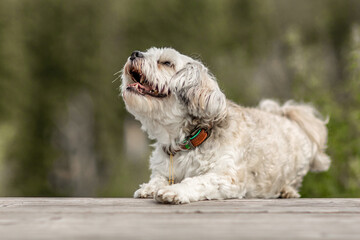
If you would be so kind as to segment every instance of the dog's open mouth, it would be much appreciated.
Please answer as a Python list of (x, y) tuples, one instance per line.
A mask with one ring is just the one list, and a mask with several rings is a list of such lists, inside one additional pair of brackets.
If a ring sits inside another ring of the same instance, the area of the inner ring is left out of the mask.
[(129, 74), (134, 82), (134, 83), (130, 84), (127, 86), (127, 90), (143, 95), (149, 95), (153, 97), (162, 98), (167, 97), (170, 93), (168, 90), (166, 93), (164, 88), (159, 90), (158, 86), (157, 85), (153, 86), (147, 79), (145, 75), (138, 71), (138, 70), (133, 69), (129, 71)]

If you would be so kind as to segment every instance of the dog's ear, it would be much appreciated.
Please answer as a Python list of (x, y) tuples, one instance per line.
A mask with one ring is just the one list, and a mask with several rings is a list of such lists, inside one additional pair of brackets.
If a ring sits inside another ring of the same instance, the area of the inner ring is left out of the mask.
[(189, 63), (182, 69), (177, 72), (171, 80), (170, 87), (180, 101), (187, 106), (190, 115), (201, 118), (213, 121), (220, 120), (226, 113), (226, 100), (225, 96), (220, 89), (214, 77), (209, 73), (208, 69), (199, 62), (192, 62), (194, 63)]

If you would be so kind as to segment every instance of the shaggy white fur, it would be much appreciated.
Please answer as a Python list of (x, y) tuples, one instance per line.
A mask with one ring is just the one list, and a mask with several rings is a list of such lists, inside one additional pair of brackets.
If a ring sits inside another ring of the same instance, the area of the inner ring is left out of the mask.
[[(305, 174), (309, 171), (324, 171), (329, 168), (330, 159), (325, 153), (327, 137), (326, 121), (322, 120), (316, 110), (309, 105), (297, 104), (290, 101), (281, 106), (273, 100), (263, 100), (257, 108), (246, 108), (229, 101), (221, 91), (214, 77), (203, 64), (170, 48), (152, 48), (145, 52), (134, 52), (128, 60), (123, 69), (121, 91), (127, 110), (135, 116), (142, 124), (142, 129), (147, 132), (150, 138), (156, 140), (150, 160), (151, 176), (150, 181), (141, 185), (133, 196), (137, 198), (154, 197), (158, 202), (178, 204), (209, 199), (250, 198), (288, 198), (299, 197), (298, 190)], [(211, 136), (196, 149), (187, 151), (181, 150), (179, 144), (197, 127), (211, 127), (212, 131)], [(176, 153), (173, 158), (174, 164), (175, 184), (169, 186), (169, 155), (165, 150)]]

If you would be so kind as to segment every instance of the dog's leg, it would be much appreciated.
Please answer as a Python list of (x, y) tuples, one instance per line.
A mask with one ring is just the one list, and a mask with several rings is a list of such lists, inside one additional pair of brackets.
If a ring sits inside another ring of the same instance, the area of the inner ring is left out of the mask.
[(140, 187), (134, 194), (134, 198), (153, 198), (155, 193), (158, 189), (168, 185), (168, 182), (166, 178), (162, 176), (158, 175), (156, 175), (152, 177), (151, 178), (149, 182), (150, 183), (145, 183), (140, 185)]
[(228, 175), (221, 175), (213, 173), (209, 173), (204, 175), (190, 178), (187, 178), (180, 183), (163, 187), (158, 190), (155, 195), (155, 198), (158, 202), (176, 204), (180, 204), (192, 202), (202, 200), (236, 198), (241, 198), (245, 195), (244, 188), (244, 183), (239, 183), (239, 179), (236, 179)]

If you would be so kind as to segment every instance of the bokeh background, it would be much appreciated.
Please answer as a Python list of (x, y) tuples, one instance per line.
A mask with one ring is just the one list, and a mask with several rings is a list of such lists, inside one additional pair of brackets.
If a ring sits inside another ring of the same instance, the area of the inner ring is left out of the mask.
[(238, 0), (196, 0), (163, 0), (95, 1), (75, 0), (0, 0), (0, 196), (93, 196), (110, 197), (131, 196), (139, 184), (148, 180), (149, 173), (147, 160), (151, 150), (145, 134), (141, 132), (139, 124), (126, 111), (118, 89), (120, 81), (114, 73), (120, 70), (133, 50), (145, 50), (152, 46), (170, 46), (187, 55), (202, 59), (218, 79), (220, 86), (229, 98), (242, 105), (255, 106), (262, 98), (271, 98), (281, 101), (289, 99), (312, 103), (325, 115), (330, 116), (328, 151), (333, 160), (331, 169), (325, 173), (307, 175), (301, 193), (305, 197), (360, 197), (360, 1), (354, 0)]

